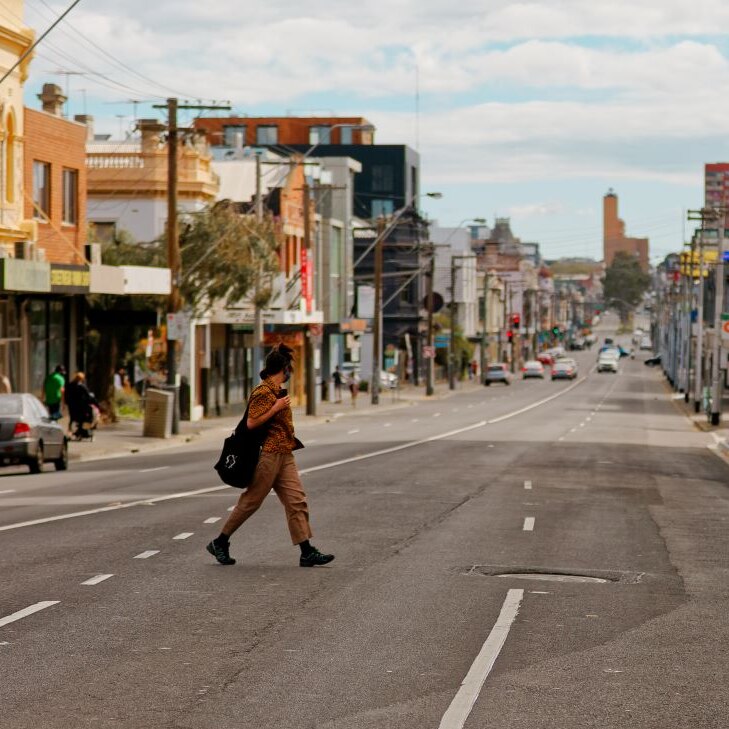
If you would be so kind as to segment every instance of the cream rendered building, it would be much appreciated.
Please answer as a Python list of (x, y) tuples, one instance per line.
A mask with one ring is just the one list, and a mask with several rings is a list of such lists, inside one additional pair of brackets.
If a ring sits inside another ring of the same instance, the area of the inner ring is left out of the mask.
[[(23, 173), (23, 85), (27, 77), (31, 55), (0, 85), (0, 246), (5, 247), (10, 255), (14, 255), (16, 241), (35, 240), (34, 221), (24, 220)], [(4, 5), (5, 10), (0, 27), (0, 72), (4, 73), (15, 64), (33, 43), (35, 33), (21, 22), (24, 4), (23, 0), (5, 0)]]

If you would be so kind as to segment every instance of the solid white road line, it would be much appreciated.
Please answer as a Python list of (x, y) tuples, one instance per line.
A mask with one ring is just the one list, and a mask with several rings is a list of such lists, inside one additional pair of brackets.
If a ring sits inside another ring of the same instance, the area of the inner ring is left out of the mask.
[(184, 540), (188, 538), (194, 534), (195, 533), (189, 532), (183, 532), (173, 537), (173, 540)]
[(528, 480), (527, 479), (524, 483), (524, 488), (528, 490), (531, 490), (532, 488), (532, 481)]
[(205, 519), (203, 523), (208, 524), (212, 524), (217, 522), (220, 521), (220, 517), (212, 517)]
[(159, 550), (147, 550), (135, 556), (134, 559), (147, 559), (159, 553)]
[(0, 494), (5, 494), (14, 493), (17, 491), (14, 489), (8, 489), (0, 491)]
[[(566, 394), (586, 380), (584, 376), (571, 385), (548, 397), (500, 417), (481, 421), (468, 426), (388, 448), (303, 469), (298, 472), (302, 475), (396, 452), (440, 440), (489, 425), (499, 423), (529, 411)], [(0, 532), (118, 510), (131, 508), (142, 505), (146, 506), (172, 500), (216, 492), (230, 489), (230, 486), (222, 484), (217, 486), (209, 487), (136, 501), (129, 502), (77, 512), (63, 514), (0, 526)], [(385, 423), (383, 427), (388, 427), (392, 423)], [(233, 511), (234, 507), (229, 507), (227, 511)]]
[(114, 576), (113, 574), (100, 574), (81, 583), (81, 585), (86, 585), (91, 586), (96, 585)]
[(148, 473), (163, 470), (169, 469), (171, 467), (169, 466), (159, 466), (161, 467), (157, 467), (142, 469), (138, 472), (143, 473)]
[(498, 618), (462, 683), (449, 707), (443, 716), (439, 725), (439, 729), (462, 729), (470, 714), (486, 679), (490, 673), (506, 640), (510, 629), (517, 615), (524, 593), (523, 589), (509, 589)]
[(360, 432), (360, 430), (358, 429), (352, 429), (348, 431), (348, 434), (355, 434)]
[(535, 517), (524, 517), (523, 531), (533, 531), (535, 523)]
[(11, 623), (59, 603), (61, 601), (42, 601), (0, 619), (0, 628)]

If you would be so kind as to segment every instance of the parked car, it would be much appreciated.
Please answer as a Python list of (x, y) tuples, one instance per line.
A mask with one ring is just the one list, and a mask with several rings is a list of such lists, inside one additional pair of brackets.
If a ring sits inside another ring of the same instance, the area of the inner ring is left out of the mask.
[(641, 339), (640, 346), (640, 350), (648, 350), (648, 351), (652, 350), (652, 343), (650, 337), (645, 336)]
[(558, 360), (552, 368), (551, 377), (553, 381), (557, 379), (574, 379), (577, 375), (576, 367), (572, 365), (569, 361), (562, 360)]
[(554, 362), (554, 357), (549, 352), (545, 351), (538, 354), (537, 359), (541, 364), (546, 365), (552, 365)]
[(489, 365), (487, 368), (484, 380), (484, 384), (488, 386), (492, 383), (500, 382), (506, 385), (511, 385), (512, 375), (507, 364), (503, 363)]
[(661, 365), (661, 355), (659, 354), (652, 357), (647, 358), (644, 363), (646, 366), (653, 367)]
[(619, 354), (616, 354), (615, 350), (608, 350), (608, 351), (601, 353), (597, 362), (597, 372), (611, 372), (618, 373)]
[(68, 441), (63, 428), (55, 421), (51, 419), (45, 406), (32, 394), (20, 393), (18, 394), (0, 394), (0, 464), (4, 466), (22, 464), (28, 465), (31, 473), (40, 473), (46, 461), (53, 462), (57, 470), (66, 470), (68, 466)]
[(543, 379), (545, 374), (544, 365), (539, 361), (526, 361), (522, 370), (523, 379), (532, 378), (536, 377), (537, 378)]

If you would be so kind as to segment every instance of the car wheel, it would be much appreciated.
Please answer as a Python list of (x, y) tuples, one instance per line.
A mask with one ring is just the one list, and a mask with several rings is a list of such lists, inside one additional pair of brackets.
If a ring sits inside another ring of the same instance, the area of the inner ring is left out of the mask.
[(39, 443), (36, 457), (29, 462), (30, 473), (37, 474), (42, 472), (44, 463), (44, 459), (43, 444)]
[(64, 442), (62, 448), (61, 457), (54, 462), (55, 467), (57, 471), (64, 471), (68, 469), (68, 443), (64, 438)]
[(484, 386), (488, 386), (486, 387), (490, 386), (491, 383), (488, 381), (487, 380), (484, 384), (486, 385)]

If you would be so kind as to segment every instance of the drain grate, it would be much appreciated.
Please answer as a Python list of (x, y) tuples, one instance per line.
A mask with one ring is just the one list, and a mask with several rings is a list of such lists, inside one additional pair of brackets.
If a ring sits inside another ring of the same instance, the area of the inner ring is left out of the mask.
[(547, 581), (566, 583), (603, 584), (637, 584), (641, 581), (645, 573), (630, 572), (610, 570), (589, 570), (565, 568), (555, 568), (551, 566), (497, 565), (473, 565), (466, 569), (465, 574), (471, 576), (499, 577), (524, 580)]

